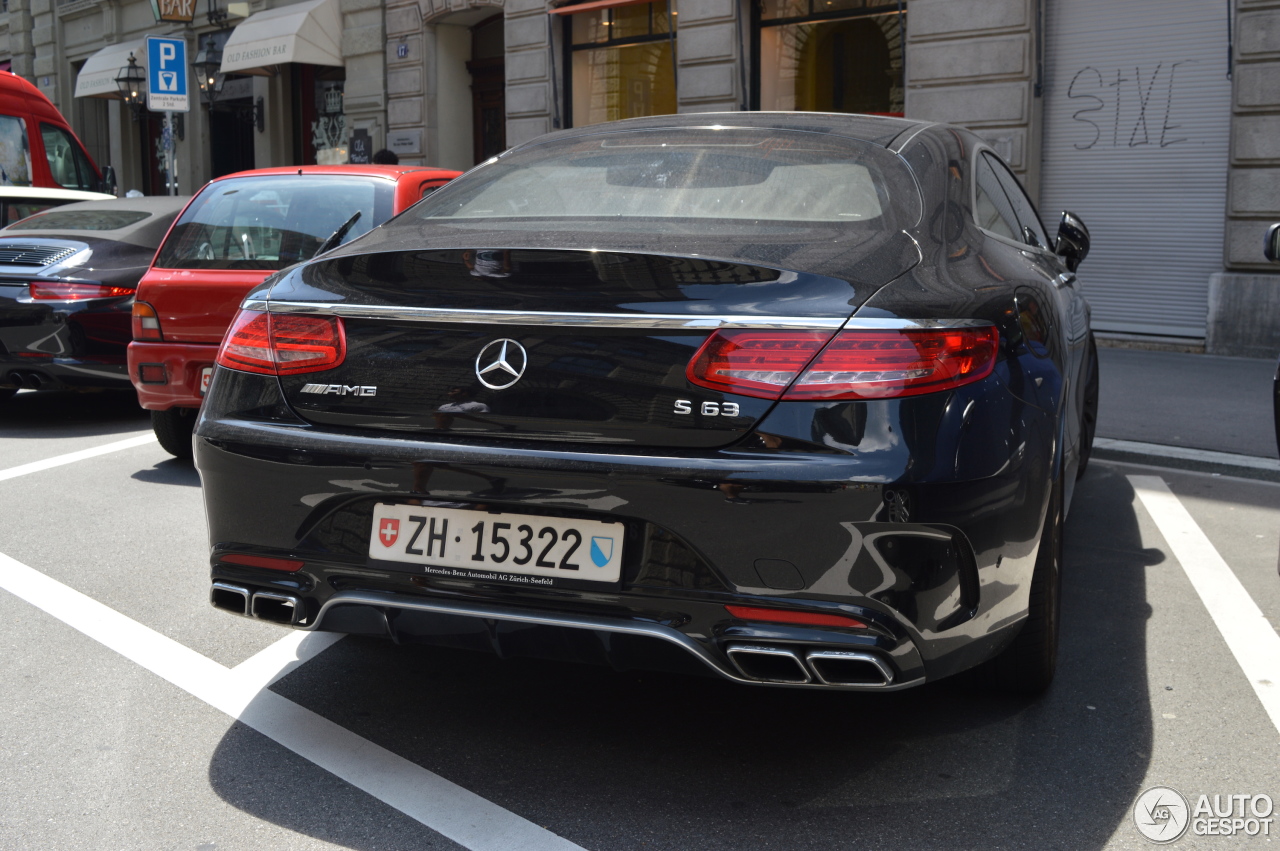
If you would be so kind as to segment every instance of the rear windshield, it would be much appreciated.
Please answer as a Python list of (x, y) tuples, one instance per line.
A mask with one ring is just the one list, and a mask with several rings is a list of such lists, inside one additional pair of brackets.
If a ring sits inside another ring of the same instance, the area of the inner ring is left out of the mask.
[(375, 178), (314, 175), (284, 175), (232, 179), (215, 182), (202, 191), (187, 209), (162, 246), (155, 264), (159, 268), (278, 270), (312, 257), (320, 246), (358, 211), (360, 216), (341, 241), (347, 243), (391, 217), (395, 184)]
[(55, 211), (36, 216), (12, 226), (12, 230), (103, 231), (121, 229), (150, 217), (151, 213), (132, 210), (74, 210), (70, 211)]
[(698, 226), (700, 222), (731, 222), (740, 230), (754, 226), (851, 226), (874, 230), (900, 228), (915, 221), (921, 201), (906, 165), (878, 145), (820, 133), (745, 128), (669, 128), (657, 130), (606, 133), (553, 141), (515, 152), (450, 184), (415, 207), (410, 216), (435, 221), (500, 220), (515, 227), (549, 219), (574, 220), (582, 227), (616, 230), (630, 222), (639, 228)]

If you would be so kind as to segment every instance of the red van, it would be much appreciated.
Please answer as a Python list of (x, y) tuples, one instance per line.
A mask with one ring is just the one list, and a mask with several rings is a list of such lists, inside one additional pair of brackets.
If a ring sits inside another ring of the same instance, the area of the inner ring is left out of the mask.
[(18, 76), (6, 71), (0, 71), (0, 186), (61, 188), (97, 192), (114, 192), (114, 180), (109, 168), (106, 181), (61, 113), (35, 86)]
[(142, 406), (151, 411), (153, 428), (162, 447), (175, 456), (191, 457), (191, 433), (222, 339), (243, 297), (273, 273), (362, 235), (461, 173), (417, 166), (282, 166), (239, 173), (212, 180), (194, 197), (165, 238), (151, 266), (138, 285), (133, 311), (133, 341), (128, 348), (128, 370)]

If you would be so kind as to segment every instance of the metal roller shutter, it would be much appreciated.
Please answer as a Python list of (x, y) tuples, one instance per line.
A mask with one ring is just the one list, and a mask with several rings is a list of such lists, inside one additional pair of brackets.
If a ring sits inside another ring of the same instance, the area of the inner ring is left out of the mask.
[(1071, 210), (1082, 217), (1092, 232), (1092, 252), (1080, 271), (1083, 290), (1092, 305), (1095, 329), (1186, 337), (1204, 337), (1209, 276), (1222, 270), (1231, 91), (1227, 73), (1227, 4), (1214, 0), (1046, 0), (1046, 20), (1043, 171), (1040, 207), (1052, 233), (1059, 210)]

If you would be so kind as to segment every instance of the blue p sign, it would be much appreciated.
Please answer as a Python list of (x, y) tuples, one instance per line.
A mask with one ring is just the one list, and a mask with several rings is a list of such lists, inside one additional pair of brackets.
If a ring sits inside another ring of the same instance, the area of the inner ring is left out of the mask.
[(184, 39), (148, 36), (147, 44), (148, 108), (153, 111), (189, 111), (188, 76), (186, 57), (186, 43)]

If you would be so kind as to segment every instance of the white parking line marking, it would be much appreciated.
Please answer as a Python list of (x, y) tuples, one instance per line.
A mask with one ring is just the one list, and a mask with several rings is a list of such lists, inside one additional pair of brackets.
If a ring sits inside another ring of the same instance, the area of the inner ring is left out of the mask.
[(281, 679), (302, 665), (314, 658), (344, 637), (342, 633), (320, 632), (306, 632), (290, 629), (284, 637), (233, 668), (232, 673), (243, 683), (255, 683), (260, 690)]
[(331, 773), (457, 843), (475, 851), (583, 851), (580, 847), (264, 688), (263, 679), (273, 680), (272, 661), (278, 665), (275, 674), (303, 662), (333, 643), (317, 637), (283, 640), (231, 670), (0, 552), (0, 587), (33, 605)]
[(0, 470), (0, 481), (6, 480), (114, 452), (121, 450), (145, 445), (156, 440), (154, 433), (148, 433), (87, 449), (52, 457), (47, 459)]
[(1162, 478), (1154, 476), (1129, 475), (1128, 479), (1187, 575), (1276, 728), (1280, 733), (1280, 637), (1234, 573)]

